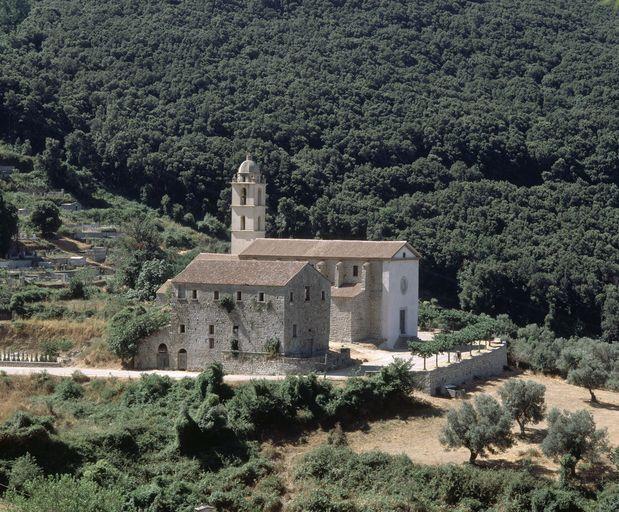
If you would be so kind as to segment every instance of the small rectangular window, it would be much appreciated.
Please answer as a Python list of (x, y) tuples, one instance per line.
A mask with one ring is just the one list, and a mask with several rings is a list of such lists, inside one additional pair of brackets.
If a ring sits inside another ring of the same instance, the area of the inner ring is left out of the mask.
[(192, 289), (192, 298), (193, 300), (197, 300), (198, 296), (198, 291), (194, 289), (193, 291)]
[(294, 296), (293, 292), (290, 292), (289, 297), (289, 302), (292, 303), (294, 302)]
[(239, 327), (235, 325), (234, 327), (233, 325), (233, 333), (234, 335), (238, 335)]
[(293, 328), (292, 337), (295, 338), (297, 337), (297, 324), (293, 324)]
[(180, 324), (179, 327), (179, 333), (181, 333), (182, 334), (186, 332), (186, 328), (185, 324)]
[(358, 265), (354, 265), (353, 268), (353, 277), (358, 277), (359, 272), (359, 268)]
[(265, 301), (265, 297), (264, 292), (259, 292), (258, 296), (258, 300), (259, 302), (263, 302)]
[(177, 291), (177, 296), (179, 299), (183, 299), (186, 298), (186, 291), (183, 287), (179, 287)]
[(214, 334), (215, 330), (215, 326), (213, 325), (209, 325), (209, 333), (210, 335)]
[(323, 289), (321, 292), (321, 300), (324, 301), (326, 300), (326, 293)]
[(241, 291), (237, 291), (236, 294), (236, 300), (238, 301), (242, 301), (242, 293)]
[(214, 338), (209, 338), (208, 341), (209, 345), (209, 349), (213, 349), (215, 344), (215, 342)]
[(214, 300), (219, 300), (220, 296), (219, 297), (220, 292), (217, 290), (216, 289), (213, 293), (213, 296)]
[(310, 301), (310, 288), (309, 286), (305, 286), (305, 301)]

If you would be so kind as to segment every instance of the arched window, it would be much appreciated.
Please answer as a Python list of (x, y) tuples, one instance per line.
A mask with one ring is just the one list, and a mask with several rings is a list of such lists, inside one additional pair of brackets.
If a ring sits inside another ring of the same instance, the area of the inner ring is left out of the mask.
[(162, 343), (159, 345), (157, 355), (157, 369), (165, 369), (169, 368), (169, 357), (168, 350), (166, 345)]
[(255, 205), (259, 206), (262, 205), (262, 191), (259, 187), (258, 189), (257, 196), (257, 204)]
[(262, 217), (258, 216), (256, 226), (256, 231), (260, 231), (261, 229), (261, 218)]
[(244, 187), (243, 186), (241, 193), (241, 205), (246, 205), (247, 203), (247, 189)]
[(246, 228), (246, 220), (245, 216), (241, 216), (240, 221), (240, 230), (245, 230)]

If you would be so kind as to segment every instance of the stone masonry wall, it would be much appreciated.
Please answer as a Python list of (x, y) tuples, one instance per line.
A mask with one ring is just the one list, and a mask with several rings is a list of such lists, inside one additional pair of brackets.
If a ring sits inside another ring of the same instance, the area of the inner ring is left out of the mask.
[[(180, 299), (176, 297), (173, 288), (168, 299), (172, 307), (170, 324), (140, 342), (134, 364), (137, 369), (157, 368), (157, 356), (159, 345), (166, 344), (170, 369), (177, 369), (179, 350), (187, 351), (187, 370), (200, 370), (211, 363), (222, 359), (222, 352), (232, 350), (232, 339), (239, 340), (238, 350), (245, 352), (263, 352), (267, 341), (273, 338), (280, 341), (280, 349), (285, 355), (302, 356), (323, 355), (328, 349), (330, 290), (329, 283), (313, 268), (307, 267), (284, 287), (263, 287), (208, 285), (186, 285), (186, 298)], [(215, 291), (219, 292), (220, 299), (226, 296), (231, 297), (236, 307), (228, 313), (213, 296)], [(311, 301), (304, 301), (305, 286), (310, 286)], [(236, 301), (236, 291), (242, 291), (242, 301)], [(259, 292), (264, 293), (264, 302), (257, 301)], [(293, 324), (297, 324), (297, 337), (293, 338)], [(295, 297), (292, 304), (289, 300), (291, 291)], [(197, 290), (197, 298), (193, 300), (193, 290)], [(321, 291), (325, 291), (325, 301), (321, 297)], [(214, 343), (211, 349), (210, 338)], [(183, 324), (185, 332), (180, 331)], [(214, 333), (209, 332), (212, 325)]]
[(470, 382), (475, 378), (486, 378), (500, 375), (507, 364), (507, 347), (504, 342), (501, 346), (496, 347), (491, 351), (473, 355), (472, 359), (464, 359), (458, 363), (452, 363), (451, 365), (427, 371), (415, 371), (414, 373), (419, 376), (422, 382), (422, 389), (427, 393), (434, 396), (444, 394), (444, 386), (447, 384), (460, 385)]
[[(232, 349), (231, 339), (239, 339), (239, 350), (262, 351), (267, 340), (275, 338), (283, 342), (284, 334), (284, 297), (282, 291), (265, 287), (260, 289), (265, 292), (265, 303), (259, 303), (245, 290), (242, 302), (235, 301), (235, 308), (229, 313), (213, 299), (213, 287), (203, 286), (191, 286), (198, 291), (198, 300), (172, 298), (172, 310), (170, 324), (140, 342), (134, 362), (137, 369), (157, 368), (157, 352), (160, 344), (166, 344), (169, 355), (169, 369), (178, 369), (178, 352), (182, 349), (187, 351), (187, 368), (198, 370), (221, 358), (221, 352)], [(220, 297), (231, 296), (234, 300), (237, 287), (218, 286)], [(209, 334), (209, 325), (214, 326), (214, 334)], [(209, 338), (214, 339), (214, 346), (210, 349)], [(185, 325), (185, 333), (180, 332), (180, 325)], [(239, 328), (234, 333), (234, 326)]]
[[(221, 361), (227, 374), (279, 375), (304, 374), (313, 372), (320, 373), (325, 371), (325, 356), (306, 358), (275, 357), (259, 353), (244, 353), (234, 354), (229, 352), (224, 354)], [(338, 352), (329, 351), (327, 357), (327, 371), (351, 366), (355, 361), (351, 359), (349, 350)]]

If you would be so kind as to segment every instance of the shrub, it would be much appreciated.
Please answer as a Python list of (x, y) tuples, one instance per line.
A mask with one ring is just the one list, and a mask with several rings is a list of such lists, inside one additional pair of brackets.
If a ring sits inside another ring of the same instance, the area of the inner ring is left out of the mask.
[(486, 451), (493, 453), (506, 449), (513, 444), (511, 433), (512, 419), (508, 411), (504, 410), (496, 400), (488, 395), (477, 395), (472, 403), (464, 402), (459, 409), (451, 409), (447, 415), (447, 423), (443, 429), (440, 439), (441, 443), (449, 449), (464, 447), (470, 451), (469, 463), (474, 463), (478, 456), (484, 456)]
[(75, 382), (79, 384), (82, 384), (90, 381), (89, 377), (79, 370), (75, 370), (71, 375), (71, 379)]
[(585, 500), (577, 492), (564, 489), (555, 489), (551, 487), (544, 487), (533, 492), (531, 498), (531, 512), (547, 512), (551, 511), (564, 512), (588, 512), (589, 508)]
[(167, 376), (160, 376), (156, 374), (143, 374), (139, 381), (129, 386), (126, 390), (123, 396), (123, 402), (130, 406), (154, 403), (167, 396), (171, 389), (173, 384), (171, 379)]
[(27, 454), (18, 458), (14, 461), (10, 471), (8, 487), (17, 491), (23, 490), (27, 482), (42, 476), (42, 471), (31, 454), (27, 453)]
[(231, 396), (231, 392), (230, 387), (224, 384), (224, 371), (221, 363), (213, 363), (205, 370), (199, 374), (195, 381), (195, 387), (199, 397), (202, 401), (208, 394), (214, 394), (219, 396), (223, 401)]
[(28, 481), (24, 486), (23, 493), (12, 490), (7, 491), (5, 499), (8, 503), (14, 505), (16, 509), (31, 512), (102, 512), (121, 512), (123, 508), (123, 498), (120, 490), (102, 488), (93, 481), (85, 479), (78, 479), (69, 475), (43, 477)]
[(276, 338), (269, 338), (265, 343), (263, 349), (266, 353), (273, 357), (279, 355), (280, 351), (280, 340)]
[(597, 505), (596, 512), (616, 512), (619, 508), (619, 484), (615, 483), (616, 484), (611, 484), (601, 492), (598, 496), (598, 501)]
[(72, 400), (81, 398), (84, 394), (84, 390), (82, 386), (77, 382), (71, 379), (65, 378), (60, 381), (56, 386), (54, 395), (58, 398), (62, 400)]
[(162, 310), (154, 308), (148, 310), (140, 306), (138, 307), (126, 307), (112, 317), (108, 326), (107, 340), (111, 351), (119, 357), (125, 364), (135, 356), (138, 346), (140, 340), (156, 331), (169, 321), (169, 314)]
[(44, 288), (33, 287), (14, 293), (11, 297), (9, 304), (10, 311), (21, 316), (27, 316), (29, 312), (27, 305), (34, 302), (38, 302), (46, 300), (50, 297), (50, 291)]
[(229, 313), (235, 308), (235, 303), (231, 296), (227, 295), (224, 295), (219, 301), (219, 306), (221, 307)]
[(295, 418), (295, 408), (280, 395), (279, 383), (261, 380), (254, 380), (237, 388), (234, 395), (227, 404), (228, 415), (230, 424), (234, 431), (243, 436), (254, 436), (264, 428), (290, 424)]

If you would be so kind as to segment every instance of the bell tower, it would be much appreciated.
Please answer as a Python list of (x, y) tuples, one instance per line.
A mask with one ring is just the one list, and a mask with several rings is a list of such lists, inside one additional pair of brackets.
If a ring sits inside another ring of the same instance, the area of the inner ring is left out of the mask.
[(240, 166), (231, 183), (232, 192), (231, 207), (231, 254), (238, 254), (255, 239), (265, 237), (266, 191), (266, 186), (258, 166), (248, 154)]

